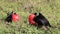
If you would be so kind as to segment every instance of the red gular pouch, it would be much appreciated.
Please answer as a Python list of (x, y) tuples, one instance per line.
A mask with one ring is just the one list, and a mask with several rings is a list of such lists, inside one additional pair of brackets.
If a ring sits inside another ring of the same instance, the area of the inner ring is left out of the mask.
[(12, 15), (12, 21), (15, 22), (19, 21), (20, 20), (20, 16), (18, 14), (14, 13)]
[(34, 14), (30, 14), (28, 17), (29, 24), (34, 25), (36, 25), (35, 21), (33, 20), (35, 16)]

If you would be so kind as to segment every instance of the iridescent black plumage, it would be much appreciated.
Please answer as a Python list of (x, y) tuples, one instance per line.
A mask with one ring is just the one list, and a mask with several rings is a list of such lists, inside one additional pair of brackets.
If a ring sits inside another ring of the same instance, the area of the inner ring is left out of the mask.
[(42, 25), (47, 26), (51, 27), (51, 26), (48, 20), (47, 20), (40, 12), (38, 16), (37, 14), (36, 16), (33, 20), (37, 23), (38, 27), (40, 26), (44, 26)]
[(15, 15), (16, 13), (12, 11), (12, 12), (7, 14), (6, 21), (8, 22), (12, 22), (12, 16), (13, 12)]

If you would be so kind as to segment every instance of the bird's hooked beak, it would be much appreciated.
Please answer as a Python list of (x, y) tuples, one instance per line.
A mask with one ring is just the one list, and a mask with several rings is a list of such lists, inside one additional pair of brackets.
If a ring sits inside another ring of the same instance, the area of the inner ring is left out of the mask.
[(14, 11), (12, 11), (12, 14), (16, 14), (16, 12)]
[(37, 15), (37, 13), (34, 13), (34, 15)]

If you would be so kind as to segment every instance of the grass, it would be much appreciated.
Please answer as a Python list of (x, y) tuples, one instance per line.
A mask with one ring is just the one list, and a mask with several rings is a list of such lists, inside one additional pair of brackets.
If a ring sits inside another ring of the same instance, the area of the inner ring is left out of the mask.
[[(6, 13), (8, 12), (15, 11), (16, 11), (16, 13), (20, 15), (21, 20), (19, 22), (15, 23), (13, 21), (10, 25), (4, 24), (7, 23), (3, 20), (0, 20), (0, 34), (60, 34), (60, 2), (59, 4), (60, 0), (0, 0), (0, 19), (5, 19), (7, 15)], [(41, 28), (40, 29), (36, 29), (38, 28), (34, 26), (28, 24), (28, 15), (31, 13), (35, 13), (33, 12), (38, 12), (36, 13), (40, 12), (47, 18), (50, 23), (54, 28), (50, 28), (51, 32), (50, 31), (46, 31)], [(26, 9), (25, 10), (25, 8), (26, 8)]]

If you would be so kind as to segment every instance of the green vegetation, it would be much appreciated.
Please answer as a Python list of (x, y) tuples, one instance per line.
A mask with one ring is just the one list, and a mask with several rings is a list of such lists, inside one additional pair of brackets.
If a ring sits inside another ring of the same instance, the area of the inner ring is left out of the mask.
[[(60, 0), (0, 0), (0, 19), (5, 19), (7, 15), (6, 13), (8, 12), (15, 11), (16, 11), (16, 13), (20, 15), (21, 20), (19, 22), (15, 23), (13, 21), (10, 25), (4, 24), (7, 23), (3, 20), (0, 20), (0, 34), (60, 34)], [(50, 28), (51, 32), (50, 31), (46, 31), (41, 28), (40, 29), (36, 29), (38, 28), (34, 26), (28, 24), (28, 16), (30, 13), (34, 13), (35, 12), (40, 12), (47, 18), (50, 23), (54, 28)]]

